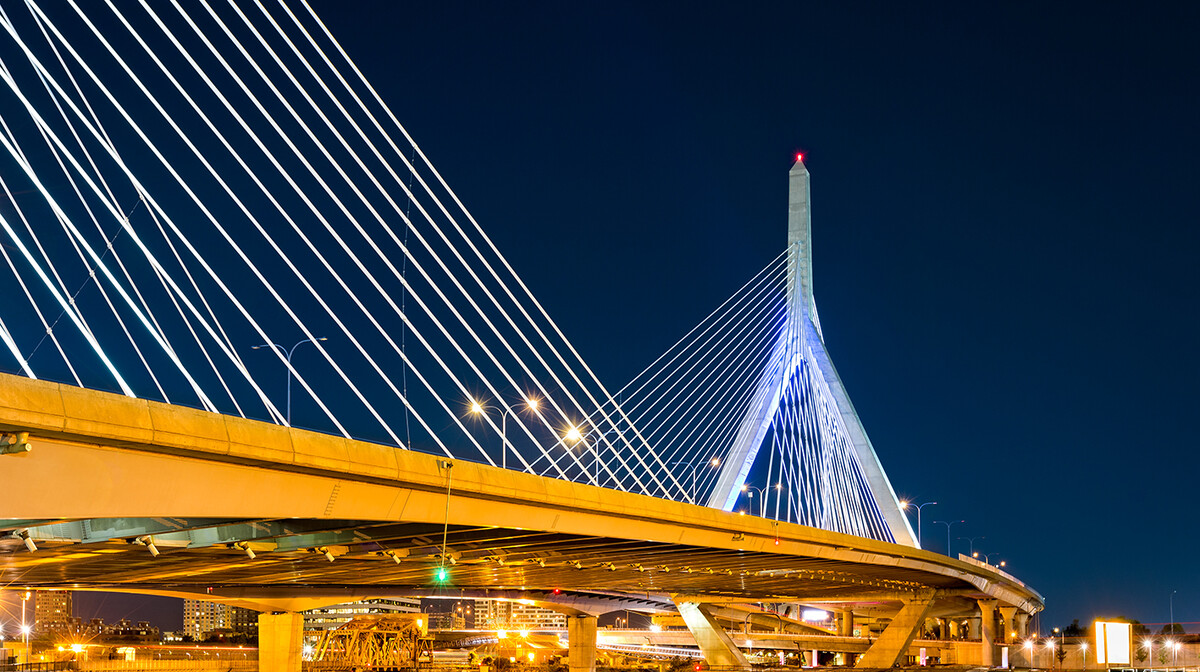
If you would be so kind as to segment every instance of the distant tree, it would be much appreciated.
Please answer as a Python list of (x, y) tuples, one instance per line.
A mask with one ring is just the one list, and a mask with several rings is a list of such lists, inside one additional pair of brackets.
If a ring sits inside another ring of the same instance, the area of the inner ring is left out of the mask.
[(1081, 626), (1078, 619), (1074, 619), (1070, 625), (1066, 626), (1063, 630), (1063, 634), (1068, 637), (1077, 637), (1087, 635), (1085, 628)]
[(1068, 654), (1067, 648), (1064, 646), (1060, 646), (1055, 649), (1055, 656), (1059, 663), (1060, 670)]
[(1160, 646), (1158, 652), (1157, 657), (1159, 664), (1166, 665), (1170, 658), (1167, 647), (1165, 646)]
[(1140, 663), (1144, 662), (1147, 658), (1149, 653), (1144, 640), (1137, 640), (1137, 644), (1134, 653), (1136, 660)]
[(1183, 635), (1185, 632), (1182, 625), (1178, 623), (1172, 623), (1170, 624), (1165, 624), (1160, 631), (1159, 634), (1164, 635)]
[(1130, 622), (1132, 626), (1132, 634), (1136, 637), (1143, 636), (1147, 636), (1151, 634), (1150, 629), (1136, 619), (1131, 620), (1122, 618), (1121, 620)]

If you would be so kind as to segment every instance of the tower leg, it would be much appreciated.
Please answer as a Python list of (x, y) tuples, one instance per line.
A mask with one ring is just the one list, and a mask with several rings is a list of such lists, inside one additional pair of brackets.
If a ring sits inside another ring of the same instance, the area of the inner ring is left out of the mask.
[(737, 667), (749, 669), (749, 662), (725, 631), (710, 614), (706, 612), (701, 604), (688, 602), (677, 602), (676, 605), (685, 623), (695, 639), (697, 645), (709, 666), (722, 668)]
[(882, 668), (887, 669), (896, 666), (907, 653), (909, 647), (932, 609), (934, 602), (933, 598), (921, 598), (908, 601), (872, 645), (856, 662), (855, 667)]

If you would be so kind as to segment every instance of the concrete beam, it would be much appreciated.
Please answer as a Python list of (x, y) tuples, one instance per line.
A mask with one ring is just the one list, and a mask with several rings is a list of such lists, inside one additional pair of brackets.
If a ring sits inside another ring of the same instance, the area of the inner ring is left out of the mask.
[(710, 667), (727, 668), (731, 667), (750, 668), (749, 662), (727, 633), (707, 611), (705, 605), (689, 602), (677, 602), (677, 607), (703, 656)]
[(892, 669), (908, 652), (909, 648), (933, 607), (934, 599), (930, 597), (913, 599), (908, 601), (870, 648), (855, 662), (855, 667)]

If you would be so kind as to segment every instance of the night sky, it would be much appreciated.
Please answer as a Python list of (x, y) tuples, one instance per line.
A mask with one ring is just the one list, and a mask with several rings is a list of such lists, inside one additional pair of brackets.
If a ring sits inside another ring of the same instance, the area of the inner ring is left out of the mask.
[[(1197, 124), (1200, 6), (1193, 4), (1027, 3), (977, 4), (757, 3), (751, 8), (701, 3), (313, 3), (328, 25), (600, 377), (618, 388), (775, 257), (786, 245), (787, 170), (801, 150), (812, 175), (814, 288), (827, 346), (897, 493), (923, 503), (925, 547), (945, 551), (945, 527), (931, 521), (966, 519), (951, 536), (982, 536), (975, 545), (1047, 597), (1041, 628), (1108, 615), (1165, 623), (1173, 590), (1176, 621), (1200, 621), (1195, 492), (1200, 463), (1192, 436), (1198, 394), (1197, 313)], [(178, 602), (134, 612), (128, 597), (78, 597), (79, 615), (148, 618), (179, 628)]]

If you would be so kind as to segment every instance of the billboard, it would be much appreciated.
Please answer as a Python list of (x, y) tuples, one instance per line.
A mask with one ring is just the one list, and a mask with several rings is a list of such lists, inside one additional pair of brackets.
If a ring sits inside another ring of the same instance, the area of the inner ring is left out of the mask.
[(1107, 665), (1127, 665), (1131, 664), (1132, 644), (1132, 625), (1127, 623), (1095, 621), (1095, 648), (1098, 664)]

